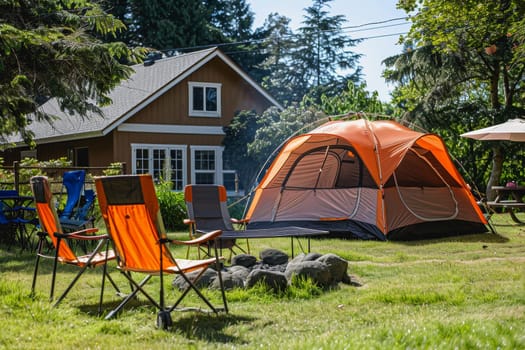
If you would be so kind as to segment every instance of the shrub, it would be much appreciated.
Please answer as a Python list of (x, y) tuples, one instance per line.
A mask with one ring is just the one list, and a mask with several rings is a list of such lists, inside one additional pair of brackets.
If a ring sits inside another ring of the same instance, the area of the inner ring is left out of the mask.
[(187, 228), (183, 221), (187, 216), (184, 198), (184, 194), (180, 192), (175, 192), (171, 190), (172, 186), (171, 182), (164, 181), (156, 185), (156, 192), (158, 199), (163, 220), (167, 231), (179, 231)]

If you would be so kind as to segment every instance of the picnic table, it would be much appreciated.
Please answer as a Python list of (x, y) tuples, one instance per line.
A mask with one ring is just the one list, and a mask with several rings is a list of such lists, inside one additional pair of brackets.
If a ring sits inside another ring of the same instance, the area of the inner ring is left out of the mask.
[[(3, 237), (9, 242), (13, 241), (18, 243), (22, 249), (31, 249), (31, 234), (35, 225), (36, 221), (34, 217), (34, 208), (29, 206), (33, 201), (33, 197), (20, 195), (16, 190), (0, 190), (0, 224), (8, 228), (3, 234), (12, 235), (12, 237)], [(28, 228), (27, 225), (32, 225), (33, 228)], [(29, 212), (30, 214), (30, 218), (26, 217)]]
[(496, 191), (496, 197), (494, 201), (488, 201), (487, 204), (491, 209), (497, 208), (501, 208), (509, 213), (513, 221), (520, 224), (525, 224), (525, 222), (517, 216), (517, 213), (523, 211), (525, 208), (524, 195), (525, 197), (525, 186), (512, 185), (514, 186), (492, 186), (491, 188)]

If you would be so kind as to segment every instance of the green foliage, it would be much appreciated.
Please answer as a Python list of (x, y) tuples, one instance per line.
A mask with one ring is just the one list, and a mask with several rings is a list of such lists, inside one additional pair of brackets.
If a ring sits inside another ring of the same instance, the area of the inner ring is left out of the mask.
[[(476, 184), (483, 187), (499, 184), (504, 178), (513, 177), (514, 169), (503, 167), (503, 158), (500, 154), (512, 155), (517, 152), (506, 152), (511, 146), (495, 142), (484, 145), (472, 145), (470, 141), (460, 140), (458, 135), (464, 132), (495, 124), (525, 114), (525, 108), (522, 82), (525, 76), (525, 56), (521, 55), (524, 33), (522, 27), (525, 10), (522, 1), (515, 0), (491, 2), (477, 1), (452, 2), (445, 0), (400, 0), (397, 5), (408, 12), (414, 11), (411, 15), (412, 26), (409, 33), (401, 39), (406, 48), (403, 53), (385, 60), (387, 68), (385, 75), (388, 81), (398, 83), (399, 87), (394, 92), (394, 103), (407, 112), (404, 118), (425, 129), (447, 137), (447, 144), (465, 167), (467, 173), (472, 175)], [(491, 161), (493, 166), (487, 172), (487, 165)]]
[(181, 192), (176, 192), (171, 190), (172, 186), (171, 182), (164, 181), (156, 185), (156, 192), (160, 207), (161, 214), (163, 219), (166, 230), (171, 231), (178, 230), (182, 230), (186, 228), (186, 225), (182, 221), (187, 218), (185, 201), (184, 200), (184, 194)]
[[(351, 39), (348, 35), (343, 32), (343, 26), (346, 21), (345, 15), (330, 15), (328, 9), (332, 0), (314, 0), (311, 6), (306, 8), (302, 23), (304, 25), (298, 29), (297, 39), (297, 47), (292, 54), (290, 73), (297, 97), (301, 98), (309, 91), (319, 99), (322, 94), (328, 94), (338, 88), (344, 87), (349, 80), (358, 81), (360, 77), (360, 67), (356, 64), (360, 56), (348, 50), (360, 41)], [(340, 71), (345, 72), (346, 76), (341, 74)]]
[(103, 170), (103, 174), (106, 176), (118, 175), (122, 174), (122, 163), (120, 162), (114, 162), (116, 163), (111, 163), (108, 167), (108, 168)]
[(47, 0), (32, 2), (14, 0), (0, 2), (0, 53), (0, 120), (0, 138), (19, 133), (26, 143), (33, 146), (32, 133), (26, 129), (32, 120), (50, 120), (54, 117), (42, 113), (39, 109), (40, 104), (50, 98), (56, 98), (61, 109), (85, 115), (90, 111), (99, 111), (99, 107), (109, 103), (108, 93), (123, 79), (129, 77), (132, 72), (131, 68), (118, 62), (122, 59), (135, 62), (141, 58), (141, 50), (133, 51), (121, 43), (101, 43), (93, 35), (110, 35), (123, 29), (122, 23), (102, 11), (98, 3), (84, 0), (74, 1), (64, 1)]
[(321, 95), (321, 100), (320, 107), (323, 112), (328, 115), (337, 115), (346, 114), (354, 112), (384, 113), (391, 112), (388, 104), (381, 102), (376, 91), (372, 92), (366, 91), (366, 83), (357, 84), (350, 81), (344, 90), (337, 93), (332, 96)]

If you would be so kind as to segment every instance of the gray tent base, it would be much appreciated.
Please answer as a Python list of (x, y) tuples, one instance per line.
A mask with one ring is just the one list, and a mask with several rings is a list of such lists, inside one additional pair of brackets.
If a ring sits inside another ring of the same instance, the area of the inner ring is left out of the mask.
[(328, 221), (324, 222), (314, 221), (291, 221), (269, 222), (258, 222), (248, 224), (248, 229), (273, 228), (292, 226), (302, 227), (321, 230), (330, 231), (328, 236), (322, 236), (325, 238), (341, 238), (371, 240), (379, 240), (383, 241), (390, 240), (405, 241), (420, 240), (463, 235), (483, 233), (488, 232), (487, 227), (481, 223), (459, 220), (436, 221), (421, 223), (400, 228), (389, 232), (386, 236), (374, 225), (352, 220), (341, 220), (339, 221)]

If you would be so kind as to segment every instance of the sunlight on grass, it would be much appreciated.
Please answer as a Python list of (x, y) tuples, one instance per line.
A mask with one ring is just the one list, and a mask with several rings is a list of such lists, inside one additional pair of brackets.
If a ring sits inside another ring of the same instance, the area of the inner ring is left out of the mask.
[[(362, 287), (340, 284), (337, 288), (322, 290), (309, 280), (296, 280), (284, 292), (269, 292), (262, 284), (250, 289), (235, 289), (226, 292), (230, 314), (206, 315), (195, 313), (173, 313), (173, 328), (166, 332), (155, 328), (156, 309), (142, 296), (136, 299), (114, 319), (107, 321), (103, 317), (121, 301), (108, 284), (104, 296), (104, 315), (98, 316), (96, 312), (100, 287), (100, 272), (89, 269), (58, 308), (53, 308), (48, 300), (52, 264), (50, 260), (42, 264), (34, 299), (30, 295), (34, 258), (32, 253), (0, 248), (0, 312), (4, 319), (0, 340), (0, 348), (13, 349), (86, 349), (128, 349), (132, 348), (155, 349), (254, 349), (496, 349), (525, 349), (525, 226), (514, 225), (506, 215), (496, 215), (498, 235), (482, 234), (412, 242), (387, 242), (327, 239), (314, 239), (311, 243), (313, 252), (337, 254), (349, 261), (348, 272), (361, 283)], [(251, 252), (255, 256), (268, 247), (280, 249), (291, 255), (290, 239), (250, 240)], [(62, 292), (76, 272), (75, 268), (59, 265), (56, 294)], [(125, 292), (129, 291), (129, 284), (116, 270), (113, 262), (108, 268), (115, 281)], [(173, 302), (181, 293), (170, 287), (170, 277), (166, 282), (168, 303)], [(154, 298), (158, 298), (159, 278), (153, 278), (148, 288)], [(214, 302), (220, 302), (220, 292), (206, 289), (202, 292)], [(188, 305), (203, 306), (199, 298), (191, 293), (184, 300)], [(183, 247), (173, 250), (179, 258), (187, 253)], [(187, 239), (187, 232), (178, 232), (171, 235)]]

